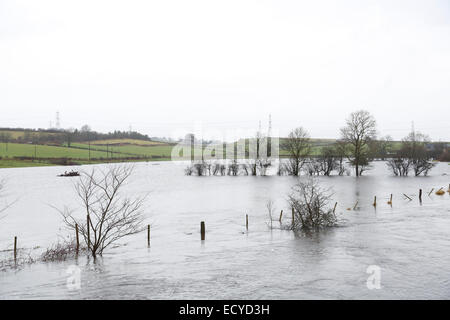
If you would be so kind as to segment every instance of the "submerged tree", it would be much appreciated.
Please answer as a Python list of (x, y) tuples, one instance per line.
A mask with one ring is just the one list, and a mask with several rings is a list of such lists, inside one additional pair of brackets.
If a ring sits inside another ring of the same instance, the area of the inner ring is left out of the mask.
[(323, 175), (328, 176), (330, 175), (332, 171), (336, 169), (339, 166), (337, 157), (335, 155), (336, 151), (334, 147), (335, 146), (327, 146), (322, 148), (321, 153), (317, 160), (319, 162), (320, 166), (320, 171)]
[(303, 127), (298, 127), (289, 133), (283, 144), (284, 149), (288, 152), (289, 156), (287, 163), (285, 164), (285, 168), (290, 175), (298, 176), (311, 150), (311, 143), (309, 134)]
[(431, 161), (431, 156), (427, 149), (427, 145), (430, 140), (428, 136), (419, 132), (413, 131), (403, 138), (401, 144), (401, 148), (396, 152), (395, 156), (387, 161), (387, 165), (396, 176), (407, 176), (410, 170), (414, 171), (415, 176), (423, 175), (427, 175), (434, 165)]
[(121, 192), (125, 183), (133, 172), (133, 168), (129, 166), (112, 166), (104, 170), (98, 170), (93, 169), (90, 173), (83, 173), (75, 187), (78, 196), (84, 208), (86, 215), (84, 218), (75, 217), (72, 211), (66, 209), (58, 211), (62, 214), (65, 223), (70, 229), (74, 230), (78, 227), (79, 232), (84, 240), (89, 251), (92, 256), (101, 255), (108, 246), (122, 238), (142, 231), (143, 213), (142, 208), (146, 197), (136, 197), (132, 198), (124, 195)]
[(334, 151), (337, 163), (337, 165), (336, 169), (338, 173), (339, 176), (342, 176), (347, 170), (345, 163), (346, 153), (347, 155), (346, 146), (347, 146), (345, 142), (341, 140), (337, 140), (334, 146)]
[(341, 139), (347, 143), (348, 147), (348, 157), (350, 161), (355, 168), (355, 172), (356, 176), (360, 176), (367, 167), (369, 163), (369, 150), (368, 143), (376, 138), (376, 122), (372, 115), (367, 111), (361, 110), (352, 113), (346, 121), (346, 126), (341, 129)]
[(291, 228), (295, 230), (306, 229), (315, 229), (323, 227), (329, 227), (337, 225), (337, 219), (332, 209), (328, 207), (332, 195), (329, 189), (326, 189), (320, 186), (318, 182), (312, 178), (311, 178), (304, 182), (300, 182), (292, 188), (292, 191), (288, 198), (289, 204), (294, 210), (294, 220)]

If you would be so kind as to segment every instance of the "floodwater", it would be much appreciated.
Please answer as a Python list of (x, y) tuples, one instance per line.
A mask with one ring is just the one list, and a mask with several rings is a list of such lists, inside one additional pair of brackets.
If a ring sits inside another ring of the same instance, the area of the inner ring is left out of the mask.
[[(427, 177), (392, 177), (383, 162), (376, 162), (373, 169), (360, 178), (349, 176), (319, 177), (320, 182), (334, 189), (333, 204), (338, 201), (337, 212), (341, 226), (313, 235), (294, 235), (292, 231), (280, 230), (278, 221), (273, 222), (274, 229), (268, 228), (268, 215), (265, 206), (268, 199), (274, 200), (277, 211), (284, 209), (284, 225), (291, 223), (286, 197), (296, 178), (284, 176), (197, 177), (184, 175), (184, 166), (168, 162), (156, 163), (138, 163), (125, 192), (132, 194), (150, 194), (145, 208), (147, 220), (151, 225), (151, 248), (147, 247), (146, 232), (126, 238), (95, 261), (82, 256), (62, 262), (35, 263), (12, 270), (0, 271), (0, 299), (427, 299), (450, 298), (450, 195), (428, 195), (429, 190), (443, 187), (447, 190), (450, 180), (450, 164), (440, 162)], [(18, 199), (0, 222), (0, 258), (12, 255), (13, 239), (17, 235), (19, 251), (37, 258), (46, 248), (68, 234), (57, 211), (52, 206), (79, 209), (73, 188), (74, 178), (62, 178), (55, 175), (72, 168), (64, 167), (0, 169), (0, 177), (7, 180), (6, 197), (0, 201)], [(380, 289), (368, 289), (368, 266), (379, 266)], [(66, 285), (74, 264), (79, 270), (80, 288)], [(200, 220), (206, 223), (206, 241), (200, 241)], [(424, 189), (422, 206), (418, 200), (418, 188)], [(245, 227), (245, 214), (249, 214), (249, 231)], [(376, 194), (378, 202), (376, 209), (371, 205)], [(393, 193), (392, 207), (386, 203)], [(357, 202), (357, 210), (346, 210)], [(405, 199), (403, 192), (411, 197), (412, 201)]]

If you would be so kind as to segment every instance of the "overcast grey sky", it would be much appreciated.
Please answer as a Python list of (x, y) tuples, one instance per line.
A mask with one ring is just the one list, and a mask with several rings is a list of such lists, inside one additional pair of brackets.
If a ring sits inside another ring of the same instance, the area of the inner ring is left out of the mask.
[(337, 136), (346, 116), (352, 111), (363, 108), (369, 110), (376, 117), (380, 134), (400, 138), (407, 134), (413, 120), (416, 129), (427, 133), (435, 140), (450, 140), (450, 0), (399, 1), (296, 1), (292, 0), (258, 1), (236, 0), (84, 1), (18, 1), (0, 0), (0, 127), (48, 127), (51, 120), (55, 124), (55, 112), (60, 111), (62, 127), (79, 127), (87, 123), (94, 129), (102, 131), (133, 128), (153, 136), (170, 136), (193, 127), (194, 122), (201, 122), (205, 128), (257, 128), (259, 118), (265, 122), (271, 112), (274, 126), (283, 135), (295, 126), (305, 126), (313, 137), (332, 138)]

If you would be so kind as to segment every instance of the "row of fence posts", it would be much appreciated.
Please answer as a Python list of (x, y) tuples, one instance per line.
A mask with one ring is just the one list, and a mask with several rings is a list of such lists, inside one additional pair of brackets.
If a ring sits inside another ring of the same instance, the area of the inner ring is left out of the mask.
[[(205, 222), (201, 220), (200, 227), (201, 240), (204, 241), (206, 237), (206, 231)], [(75, 224), (76, 240), (76, 253), (78, 254), (80, 246), (79, 241), (79, 229), (78, 224)], [(88, 228), (87, 228), (88, 250), (90, 247), (90, 229), (89, 227), (90, 223), (90, 219), (88, 214), (87, 217), (87, 222)], [(17, 236), (14, 237), (14, 260), (18, 259), (17, 258)], [(147, 244), (150, 248), (150, 223), (147, 227)], [(247, 213), (246, 216), (246, 221), (245, 219), (246, 230), (250, 229), (249, 228), (249, 218)], [(292, 226), (294, 226), (295, 220), (295, 212), (293, 207), (292, 209)], [(422, 204), (422, 189), (419, 189), (419, 200)], [(390, 198), (387, 203), (392, 206), (393, 194), (390, 194)], [(378, 197), (374, 196), (374, 200), (372, 205), (375, 207), (377, 206), (377, 198)], [(283, 210), (281, 210), (279, 217), (279, 222), (281, 223), (283, 215)], [(333, 214), (335, 213), (338, 202), (336, 202), (333, 208)], [(358, 204), (358, 200), (353, 208), (355, 210)], [(408, 199), (412, 200), (411, 198), (404, 194)], [(429, 192), (429, 196), (434, 189), (434, 188)], [(448, 191), (450, 194), (450, 184)]]

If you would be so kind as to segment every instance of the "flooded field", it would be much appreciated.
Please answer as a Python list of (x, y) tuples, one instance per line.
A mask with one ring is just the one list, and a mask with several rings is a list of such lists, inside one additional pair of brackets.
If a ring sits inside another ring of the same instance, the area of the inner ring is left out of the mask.
[[(320, 182), (334, 189), (333, 200), (339, 202), (336, 211), (341, 225), (313, 236), (295, 235), (290, 231), (268, 228), (267, 200), (273, 200), (278, 211), (289, 212), (286, 197), (296, 178), (284, 176), (253, 177), (249, 176), (200, 177), (184, 175), (184, 166), (167, 162), (138, 164), (125, 192), (139, 195), (149, 193), (146, 209), (147, 223), (152, 223), (151, 248), (147, 247), (146, 232), (126, 238), (95, 261), (82, 256), (75, 260), (47, 263), (38, 262), (19, 269), (0, 271), (0, 299), (382, 299), (450, 299), (450, 193), (439, 196), (428, 191), (442, 187), (447, 190), (450, 180), (450, 165), (440, 162), (427, 177), (392, 177), (383, 162), (374, 163), (374, 168), (359, 178), (345, 176), (319, 177)], [(79, 209), (73, 186), (74, 178), (56, 177), (68, 167), (42, 167), (35, 168), (0, 169), (0, 177), (6, 180), (5, 192), (8, 200), (19, 199), (0, 222), (0, 255), (2, 259), (12, 254), (14, 236), (18, 236), (18, 246), (22, 252), (37, 258), (49, 246), (68, 234), (57, 211), (52, 206)], [(372, 265), (381, 267), (381, 289), (368, 290), (366, 283), (368, 277), (367, 268)], [(79, 289), (69, 289), (67, 282), (72, 264), (80, 268), (81, 285)], [(200, 242), (199, 228), (200, 220), (206, 223), (206, 241)], [(423, 203), (418, 200), (419, 187), (424, 190)], [(249, 231), (245, 227), (245, 214), (249, 214)], [(376, 210), (372, 205), (374, 195), (379, 200)], [(282, 223), (290, 224), (290, 215), (286, 214)], [(393, 193), (392, 207), (386, 203)], [(357, 210), (347, 210), (358, 202)], [(403, 193), (411, 197), (412, 201), (404, 198)]]

